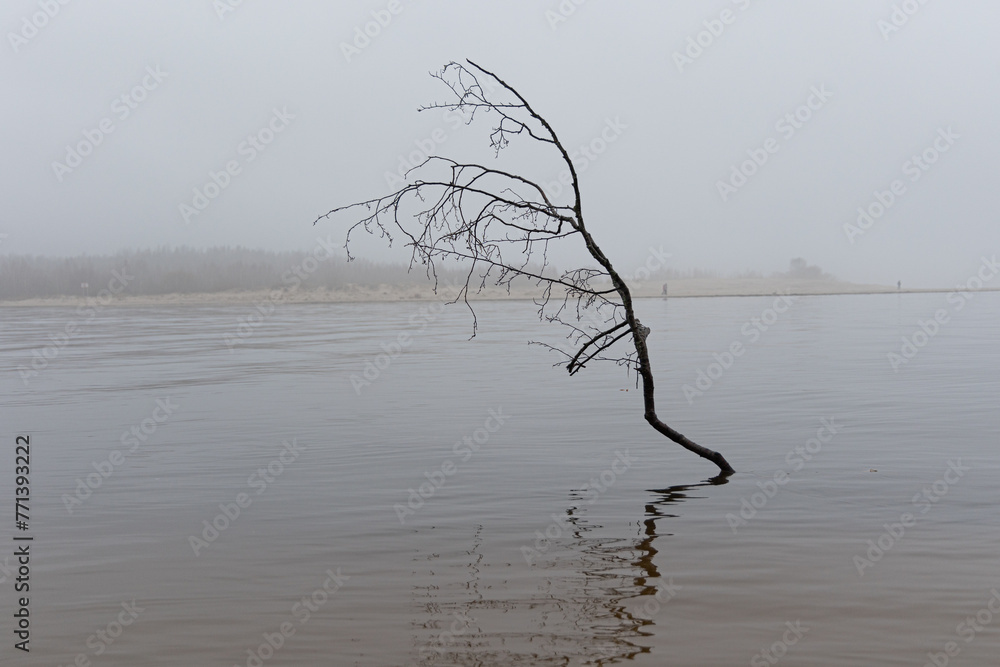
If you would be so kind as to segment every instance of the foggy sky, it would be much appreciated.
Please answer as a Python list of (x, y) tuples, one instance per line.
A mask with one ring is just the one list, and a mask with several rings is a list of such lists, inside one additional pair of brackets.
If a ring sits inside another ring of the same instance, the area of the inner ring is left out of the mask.
[[(600, 149), (582, 172), (583, 204), (591, 231), (622, 273), (628, 273), (661, 248), (676, 269), (783, 271), (799, 255), (844, 280), (950, 287), (967, 280), (1000, 246), (997, 216), (998, 97), (1000, 4), (986, 0), (920, 3), (915, 0), (725, 0), (672, 2), (552, 1), (532, 2), (245, 0), (98, 1), (8, 0), (0, 11), (0, 78), (3, 82), (0, 253), (59, 255), (107, 253), (135, 247), (240, 245), (278, 250), (311, 249), (319, 236), (341, 239), (345, 221), (310, 223), (332, 207), (388, 192), (385, 175), (433, 135), (443, 139), (434, 152), (477, 150), (479, 162), (493, 159), (480, 135), (437, 112), (416, 113), (417, 106), (446, 98), (444, 86), (427, 75), (449, 61), (471, 58), (513, 84), (552, 125), (567, 146)], [(407, 252), (372, 242), (357, 247), (370, 259), (405, 261)], [(222, 187), (198, 215), (183, 214), (214, 174)], [(864, 229), (857, 225), (859, 207), (884, 212)], [(559, 177), (545, 168), (528, 176), (551, 183)], [(575, 248), (560, 256), (560, 267), (573, 260)], [(751, 175), (731, 181), (734, 165)], [(353, 43), (366, 26), (376, 36)], [(85, 156), (66, 156), (83, 142)]]

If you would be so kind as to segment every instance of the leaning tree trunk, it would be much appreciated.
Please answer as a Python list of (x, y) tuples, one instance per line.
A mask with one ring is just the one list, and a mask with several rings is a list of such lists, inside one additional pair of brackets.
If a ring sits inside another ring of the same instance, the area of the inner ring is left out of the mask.
[[(529, 278), (544, 286), (538, 314), (545, 314), (554, 288), (565, 293), (549, 319), (570, 326), (577, 350), (575, 354), (565, 353), (568, 373), (575, 374), (591, 360), (610, 360), (602, 354), (622, 339), (632, 336), (635, 352), (611, 359), (636, 370), (643, 383), (644, 417), (655, 430), (690, 451), (716, 464), (724, 475), (735, 471), (721, 454), (694, 443), (659, 419), (655, 411), (653, 374), (645, 338), (649, 331), (636, 318), (629, 288), (590, 234), (584, 222), (579, 179), (575, 164), (550, 124), (508, 83), (470, 60), (468, 66), (450, 62), (436, 76), (454, 92), (455, 100), (422, 108), (462, 111), (470, 124), (478, 112), (499, 116), (489, 137), (496, 156), (517, 136), (555, 147), (571, 177), (573, 204), (552, 201), (540, 182), (493, 167), (431, 155), (413, 169), (416, 175), (390, 194), (334, 209), (316, 219), (360, 207), (367, 211), (347, 231), (348, 258), (351, 233), (359, 228), (392, 240), (397, 229), (412, 252), (411, 263), (423, 265), (437, 285), (436, 259), (467, 261), (469, 270), (455, 300), (463, 299), (467, 305), (470, 283), (484, 287), (493, 272), (496, 284), (509, 286), (514, 278)], [(584, 267), (554, 275), (546, 275), (548, 243), (578, 234), (601, 270)], [(577, 327), (559, 318), (573, 300), (578, 323), (581, 309), (592, 308), (605, 319), (587, 327)], [(611, 288), (590, 284), (594, 278), (610, 279)], [(529, 259), (541, 255), (541, 269), (529, 268)], [(492, 91), (497, 88), (509, 94), (505, 99), (494, 98)], [(402, 202), (419, 204), (415, 216)], [(485, 267), (485, 273), (477, 274), (477, 267)], [(473, 336), (477, 322), (473, 315)]]
[[(734, 473), (735, 471), (722, 454), (697, 444), (659, 419), (655, 411), (654, 392), (654, 383), (644, 337), (636, 334), (635, 339), (637, 354), (639, 362), (639, 373), (643, 383), (644, 415), (647, 422), (656, 430), (683, 447), (716, 464), (722, 473)], [(628, 311), (630, 320), (635, 319), (629, 303)]]
[(659, 419), (655, 411), (654, 380), (646, 342), (649, 330), (641, 324), (635, 315), (630, 290), (588, 232), (582, 225), (582, 215), (578, 204), (576, 212), (586, 246), (591, 255), (598, 261), (611, 277), (612, 283), (621, 298), (626, 320), (632, 333), (636, 351), (637, 371), (642, 381), (643, 388), (644, 418), (655, 430), (686, 449), (716, 464), (724, 475), (736, 472), (721, 453), (697, 444)]

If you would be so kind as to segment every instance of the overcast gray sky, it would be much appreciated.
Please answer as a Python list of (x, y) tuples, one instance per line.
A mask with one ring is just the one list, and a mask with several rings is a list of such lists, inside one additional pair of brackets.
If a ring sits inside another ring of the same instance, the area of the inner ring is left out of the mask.
[[(492, 2), (445, 1), (193, 0), (6, 0), (1, 11), (0, 78), (3, 82), (0, 253), (65, 255), (164, 245), (237, 245), (274, 249), (310, 249), (319, 233), (341, 235), (343, 223), (310, 223), (331, 207), (380, 194), (401, 159), (435, 134), (441, 155), (459, 146), (471, 130), (437, 112), (416, 113), (418, 105), (447, 98), (441, 85), (427, 75), (451, 60), (471, 58), (516, 86), (571, 147), (593, 147), (581, 180), (590, 229), (622, 271), (645, 261), (651, 247), (664, 249), (675, 268), (781, 271), (798, 255), (845, 280), (950, 287), (969, 278), (1000, 245), (997, 221), (1000, 87), (1000, 4), (990, 0), (920, 2), (913, 0), (716, 0), (677, 2), (584, 1)], [(373, 259), (407, 259), (404, 251), (366, 243), (362, 252)], [(534, 173), (531, 177), (554, 182), (559, 174)], [(858, 224), (859, 206), (872, 216)]]

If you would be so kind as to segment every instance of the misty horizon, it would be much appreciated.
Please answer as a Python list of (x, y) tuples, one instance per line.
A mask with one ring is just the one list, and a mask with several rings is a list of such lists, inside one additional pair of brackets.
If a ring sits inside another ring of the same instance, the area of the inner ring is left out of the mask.
[[(724, 2), (635, 7), (598, 3), (555, 2), (512, 10), (450, 2), (429, 7), (403, 2), (386, 7), (300, 2), (277, 5), (219, 2), (141, 6), (114, 1), (95, 6), (56, 3), (48, 16), (35, 1), (21, 0), (7, 8), (1, 75), (20, 102), (4, 107), (2, 185), (7, 212), (0, 226), (0, 255), (107, 254), (123, 247), (235, 246), (307, 251), (318, 234), (341, 236), (343, 224), (313, 220), (332, 208), (387, 192), (404, 171), (430, 153), (492, 159), (479, 127), (448, 111), (417, 112), (446, 93), (428, 73), (468, 56), (521, 90), (577, 155), (583, 198), (595, 236), (618, 266), (640, 265), (651, 248), (663, 248), (680, 268), (718, 271), (782, 272), (791, 257), (804, 257), (845, 281), (935, 288), (965, 283), (1000, 242), (991, 185), (1000, 134), (992, 118), (993, 39), (988, 30), (1000, 16), (1000, 7), (987, 3), (917, 5), (911, 16), (891, 2), (792, 3)], [(375, 261), (407, 261), (406, 250), (364, 239), (357, 254)], [(543, 160), (520, 163), (552, 193), (560, 188), (560, 171)], [(579, 260), (579, 248), (563, 248), (554, 260), (562, 267)], [(600, 35), (622, 46), (612, 55), (591, 46)], [(490, 39), (474, 28), (488, 22)]]
[[(342, 289), (350, 285), (434, 286), (434, 274), (428, 275), (424, 267), (403, 262), (379, 262), (356, 257), (351, 260), (330, 245), (318, 245), (314, 252), (276, 251), (238, 247), (216, 247), (201, 249), (187, 247), (122, 250), (112, 254), (59, 257), (0, 255), (0, 301), (52, 297), (96, 294), (110, 282), (115, 284), (115, 296), (184, 294), (283, 289)], [(654, 254), (642, 265), (623, 275), (631, 283), (658, 283), (669, 280), (708, 279), (748, 280), (769, 278), (832, 281), (837, 279), (801, 258), (792, 258), (786, 271), (769, 273), (742, 271), (726, 274), (702, 268), (680, 269), (665, 264), (668, 258)], [(439, 284), (464, 284), (469, 269), (442, 262), (434, 266)], [(542, 271), (537, 265), (533, 269), (547, 275), (561, 274), (562, 268), (550, 265)], [(529, 278), (520, 278), (514, 283), (527, 287), (534, 284)], [(471, 283), (473, 290), (480, 283), (478, 278)]]

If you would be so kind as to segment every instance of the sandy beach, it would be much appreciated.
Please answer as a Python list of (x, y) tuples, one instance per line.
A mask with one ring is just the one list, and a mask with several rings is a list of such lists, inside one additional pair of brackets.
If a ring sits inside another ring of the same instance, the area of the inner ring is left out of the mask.
[[(458, 293), (442, 284), (436, 294), (430, 286), (398, 285), (363, 286), (350, 285), (341, 289), (303, 289), (236, 291), (154, 295), (116, 296), (109, 300), (95, 296), (66, 296), (8, 301), (0, 301), (0, 307), (75, 307), (96, 303), (109, 306), (248, 305), (269, 301), (287, 303), (341, 303), (452, 300)], [(934, 292), (949, 292), (951, 288), (898, 290), (893, 286), (862, 284), (826, 280), (748, 279), (699, 278), (671, 280), (668, 286), (668, 297), (676, 298), (766, 296), (775, 294), (806, 295), (868, 294)], [(491, 287), (478, 291), (470, 289), (469, 300), (530, 300), (540, 297), (541, 288), (523, 285), (510, 289)], [(662, 298), (662, 283), (647, 282), (630, 285), (634, 297), (642, 298)]]

